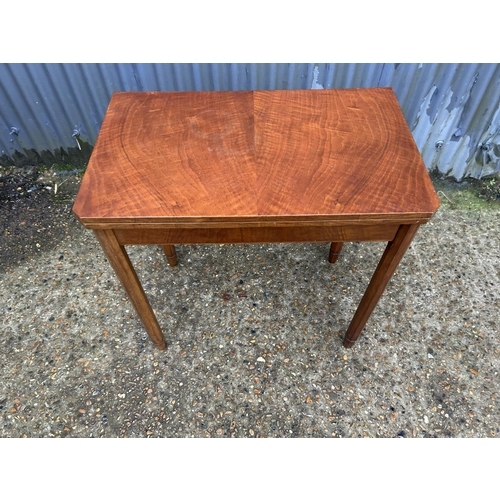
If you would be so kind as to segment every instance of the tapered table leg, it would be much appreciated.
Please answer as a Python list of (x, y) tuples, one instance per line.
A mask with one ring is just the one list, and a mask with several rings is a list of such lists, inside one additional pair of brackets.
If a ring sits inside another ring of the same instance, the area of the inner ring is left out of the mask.
[(344, 347), (349, 348), (353, 346), (360, 334), (398, 265), (410, 244), (420, 224), (414, 224), (412, 225), (401, 225), (394, 239), (388, 243), (386, 248), (353, 318), (345, 335), (343, 343)]
[(332, 242), (330, 248), (328, 260), (331, 263), (335, 263), (337, 260), (343, 246), (343, 242)]
[(166, 348), (166, 343), (151, 306), (147, 298), (125, 249), (118, 241), (112, 230), (93, 230), (100, 243), (107, 257), (126, 291), (133, 305), (142, 321), (151, 340), (160, 351)]
[(163, 249), (166, 256), (167, 260), (171, 267), (172, 266), (176, 266), (178, 262), (174, 245), (163, 245)]

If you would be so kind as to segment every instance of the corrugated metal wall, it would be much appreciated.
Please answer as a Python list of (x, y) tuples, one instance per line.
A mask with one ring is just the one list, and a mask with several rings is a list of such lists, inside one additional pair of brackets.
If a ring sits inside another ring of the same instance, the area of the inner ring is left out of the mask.
[(462, 179), (467, 176), (480, 177), (500, 171), (500, 64), (218, 64), (123, 64), (0, 64), (0, 161), (6, 162), (20, 154), (38, 154), (63, 150), (70, 151), (85, 143), (94, 143), (111, 94), (115, 91), (241, 90), (370, 87), (389, 86), (394, 89), (428, 168)]

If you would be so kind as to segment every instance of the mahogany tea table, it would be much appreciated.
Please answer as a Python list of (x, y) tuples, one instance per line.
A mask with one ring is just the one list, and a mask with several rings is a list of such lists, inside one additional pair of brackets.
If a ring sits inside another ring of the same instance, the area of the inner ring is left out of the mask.
[(85, 227), (93, 230), (153, 342), (160, 350), (166, 347), (164, 336), (125, 249), (125, 245), (162, 245), (170, 265), (176, 265), (175, 244), (314, 242), (331, 242), (329, 261), (335, 262), (345, 241), (388, 241), (385, 250), (345, 335), (343, 346), (353, 346), (420, 225), (428, 221), (439, 206), (439, 200), (394, 93), (390, 88), (361, 89), (191, 92), (119, 92), (113, 94), (73, 207), (74, 213)]

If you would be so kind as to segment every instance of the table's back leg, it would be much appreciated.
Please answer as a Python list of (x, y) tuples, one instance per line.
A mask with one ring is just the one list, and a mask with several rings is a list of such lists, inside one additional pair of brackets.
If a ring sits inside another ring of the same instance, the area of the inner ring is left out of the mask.
[(387, 246), (369, 284), (354, 316), (345, 335), (343, 345), (348, 348), (353, 346), (360, 334), (383, 292), (410, 244), (420, 224), (412, 225), (401, 225), (392, 241), (388, 242)]
[(151, 306), (147, 298), (125, 249), (118, 241), (112, 230), (94, 230), (95, 233), (107, 257), (126, 291), (131, 301), (143, 323), (152, 342), (161, 350), (166, 348), (166, 343)]
[(332, 242), (330, 248), (328, 260), (331, 263), (335, 263), (337, 260), (343, 246), (343, 242)]
[(174, 245), (163, 245), (163, 249), (166, 256), (167, 260), (171, 267), (172, 266), (176, 266), (178, 262)]

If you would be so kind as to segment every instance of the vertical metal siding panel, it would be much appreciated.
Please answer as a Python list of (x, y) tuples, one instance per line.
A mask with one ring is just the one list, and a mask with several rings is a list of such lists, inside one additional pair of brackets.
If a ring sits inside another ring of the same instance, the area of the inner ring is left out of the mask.
[[(56, 137), (58, 130), (53, 130), (50, 120), (53, 110), (49, 103), (46, 102), (47, 98), (44, 98), (42, 92), (43, 86), (40, 81), (41, 78), (33, 76), (33, 73), (37, 73), (40, 69), (40, 65), (19, 64), (12, 67), (14, 75), (14, 82), (17, 87), (16, 90), (14, 105), (17, 105), (18, 99), (24, 103), (23, 115), (18, 117), (22, 127), (22, 133), (20, 132), (18, 139), (18, 144), (24, 149), (32, 148), (35, 149), (39, 141), (43, 141), (51, 147), (56, 147)], [(56, 108), (56, 112), (61, 111)]]
[(245, 68), (240, 65), (233, 63), (229, 65), (231, 78), (231, 88), (238, 91), (242, 90), (246, 90), (246, 88), (242, 84), (240, 71)]
[(333, 65), (331, 88), (341, 88), (345, 87), (345, 63), (337, 63)]
[(314, 69), (313, 72), (313, 79), (316, 80), (316, 83), (325, 89), (327, 88), (327, 79), (328, 71), (327, 64), (321, 63), (323, 64), (316, 64), (315, 66), (317, 69), (317, 79), (314, 73)]
[(18, 135), (10, 133), (12, 127), (16, 128), (23, 137), (27, 147), (31, 147), (35, 144), (31, 137), (32, 131), (25, 128), (25, 121), (31, 113), (31, 106), (21, 93), (21, 89), (16, 80), (14, 65), (2, 64), (0, 67), (0, 114), (4, 127), (1, 131), (1, 146), (2, 154), (12, 155), (16, 148), (22, 150), (22, 146), (18, 144)]
[(173, 71), (175, 78), (176, 85), (176, 89), (177, 91), (188, 90), (183, 80), (183, 77), (182, 64), (174, 64), (173, 67)]
[[(473, 147), (467, 160), (467, 175), (478, 177), (498, 172), (500, 168), (500, 159), (498, 153), (500, 149), (500, 65), (482, 64), (479, 69), (477, 81), (471, 93), (470, 105), (464, 118), (464, 126), (470, 135)], [(496, 163), (483, 164), (484, 159), (481, 145), (486, 142), (490, 142), (493, 147), (493, 159), (496, 158)]]
[(287, 68), (286, 81), (286, 87), (288, 90), (292, 90), (296, 88), (296, 83), (295, 83), (297, 72), (298, 71), (297, 64), (293, 63), (290, 63)]
[(385, 63), (382, 63), (380, 68), (380, 72), (377, 83), (376, 87), (385, 87), (389, 86), (394, 74), (394, 65)]
[(178, 83), (175, 69), (174, 65), (166, 65), (163, 69), (164, 73), (164, 77), (166, 80), (171, 82), (171, 88), (168, 90), (174, 91), (178, 91), (179, 89), (179, 83)]
[(306, 87), (307, 89), (311, 89), (314, 83), (318, 84), (320, 82), (316, 83), (315, 80), (315, 71), (317, 74), (319, 79), (319, 69), (317, 64), (309, 64), (307, 65), (306, 82)]
[(216, 90), (215, 88), (213, 74), (213, 64), (202, 63), (197, 65), (199, 69), (201, 80), (201, 91), (212, 91)]
[(415, 65), (411, 70), (405, 64), (399, 71), (395, 70), (392, 76), (390, 86), (393, 87), (400, 102), (409, 126), (412, 128), (416, 125), (416, 121), (423, 99), (433, 84), (431, 76), (432, 69), (432, 65), (427, 64)]
[(47, 102), (50, 107), (50, 114), (64, 118), (58, 122), (58, 130), (60, 134), (71, 137), (72, 132), (76, 125), (78, 112), (78, 103), (74, 96), (74, 91), (72, 85), (67, 81), (66, 76), (62, 71), (62, 64), (55, 64), (45, 65), (35, 66), (37, 70), (39, 97)]
[(334, 72), (334, 69), (335, 65), (333, 64), (327, 64), (326, 66), (325, 85), (324, 83), (325, 88), (332, 88), (332, 84)]
[(91, 128), (87, 129), (89, 143), (94, 143), (100, 128), (109, 99), (107, 93), (102, 85), (102, 81), (98, 76), (98, 69), (95, 65), (85, 64), (77, 65), (78, 74), (75, 76), (79, 86), (79, 92), (78, 94), (80, 99), (84, 98), (84, 101), (90, 109), (90, 114)]
[(350, 88), (354, 87), (354, 79), (355, 65), (349, 64), (345, 64), (340, 65), (341, 69), (342, 84), (340, 86), (343, 88)]
[(199, 66), (197, 64), (193, 64), (191, 65), (192, 75), (193, 73), (194, 88), (197, 92), (198, 91), (204, 90)]
[(380, 72), (380, 64), (371, 64), (361, 65), (364, 70), (359, 84), (360, 87), (376, 87), (378, 84), (378, 76)]
[(222, 90), (221, 89), (221, 82), (219, 72), (219, 65), (217, 64), (213, 64), (212, 66), (211, 64), (213, 79), (213, 90), (218, 91)]
[(482, 121), (487, 114), (498, 105), (500, 98), (499, 87), (500, 79), (500, 65), (492, 64), (482, 64), (478, 69), (478, 78), (471, 94), (471, 97), (464, 112), (463, 123), (464, 129), (478, 132), (477, 136), (480, 135), (478, 130), (473, 127), (474, 123)]
[(368, 87), (370, 84), (363, 79), (366, 77), (364, 70), (365, 66), (367, 65), (363, 65), (359, 64), (361, 65), (355, 65), (351, 83), (351, 87), (356, 88), (364, 87)]
[(256, 90), (257, 88), (257, 66), (255, 63), (249, 65), (247, 77), (248, 77), (247, 82), (248, 87), (247, 88)]
[(141, 63), (138, 64), (136, 63), (132, 65), (133, 69), (133, 74), (134, 78), (137, 83), (138, 87), (141, 91), (155, 91), (160, 90), (157, 79), (156, 74), (153, 67), (155, 66)]
[(423, 74), (426, 70), (424, 68), (419, 69), (418, 65), (406, 64), (402, 64), (395, 68), (393, 64), (388, 65), (392, 70), (392, 74), (388, 84), (394, 89), (410, 126), (412, 117), (411, 113), (409, 113), (409, 109), (413, 100), (418, 96), (418, 102), (417, 111), (420, 105), (421, 97), (419, 94), (423, 91), (423, 86), (427, 85), (427, 80), (422, 80)]
[(226, 85), (226, 86), (224, 90), (239, 90), (234, 85), (238, 82), (233, 81), (233, 76), (232, 65), (228, 63), (224, 63), (223, 66), (224, 70), (224, 74)]
[(100, 105), (101, 123), (103, 118), (113, 91), (110, 85), (107, 84), (106, 77), (104, 71), (103, 64), (90, 64), (85, 66), (85, 71), (87, 78), (87, 87), (91, 87), (95, 90), (97, 101)]
[(158, 85), (159, 90), (166, 91), (174, 91), (175, 89), (174, 81), (171, 69), (171, 65), (167, 64), (154, 64), (153, 66), (158, 81)]
[(276, 79), (275, 88), (281, 90), (286, 89), (287, 87), (287, 77), (288, 69), (286, 64), (275, 64), (276, 68)]
[(107, 90), (108, 95), (112, 95), (113, 92), (123, 90), (121, 86), (117, 84), (119, 77), (117, 71), (117, 65), (104, 63), (99, 65), (101, 72), (103, 76), (103, 80)]
[(194, 91), (199, 90), (197, 89), (196, 88), (194, 74), (193, 69), (193, 65), (191, 64), (186, 63), (184, 66), (183, 71), (187, 78), (188, 84), (188, 89), (185, 90)]
[[(257, 64), (139, 64), (0, 64), (0, 151), (11, 156), (15, 150), (32, 149), (39, 151), (76, 147), (76, 142), (71, 135), (74, 128), (80, 129), (82, 139), (94, 143), (111, 95), (114, 91), (145, 90), (185, 91), (192, 90), (235, 90), (333, 88), (392, 86), (395, 91), (407, 120), (429, 168), (436, 166), (444, 173), (452, 174), (458, 178), (469, 175), (484, 175), (493, 171), (497, 164), (489, 164), (486, 169), (477, 161), (481, 159), (480, 143), (492, 136), (495, 141), (500, 113), (500, 64), (337, 64), (323, 63)], [(19, 129), (19, 136), (9, 135), (12, 125)], [(443, 140), (443, 147), (436, 152), (435, 141)]]
[[(67, 133), (72, 136), (74, 130), (77, 130), (80, 138), (89, 142), (89, 134), (92, 134), (93, 128), (91, 120), (91, 113), (86, 106), (87, 100), (81, 98), (89, 92), (88, 88), (84, 89), (80, 87), (80, 81), (78, 78), (78, 64), (72, 64), (70, 65), (58, 65), (56, 70), (60, 71), (60, 77), (65, 84), (67, 93), (65, 97), (71, 101), (73, 105), (69, 111), (69, 121), (67, 124)], [(57, 94), (57, 89), (52, 90)], [(63, 101), (61, 105), (66, 105)]]
[(257, 90), (270, 90), (269, 81), (269, 69), (270, 65), (260, 63), (256, 64), (257, 76)]
[(278, 64), (272, 63), (274, 64), (270, 64), (269, 71), (269, 78), (268, 89), (273, 90), (279, 90), (283, 88), (282, 85), (283, 64)]

